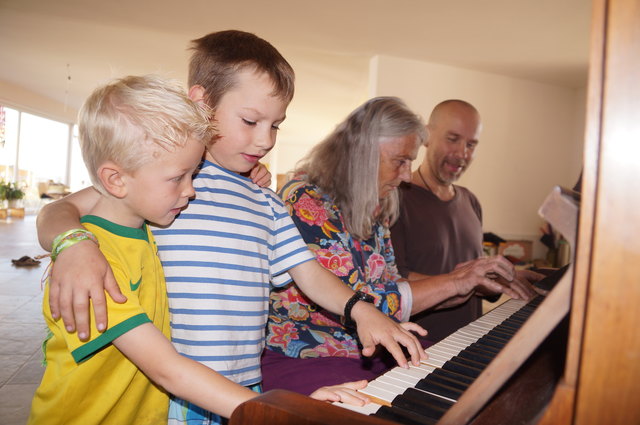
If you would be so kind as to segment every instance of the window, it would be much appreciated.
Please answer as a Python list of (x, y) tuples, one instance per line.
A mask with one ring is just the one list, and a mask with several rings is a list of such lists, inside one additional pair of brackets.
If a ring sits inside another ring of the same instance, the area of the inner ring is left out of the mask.
[(37, 203), (42, 193), (47, 192), (48, 183), (57, 183), (56, 187), (65, 187), (72, 191), (80, 189), (90, 184), (79, 150), (76, 126), (35, 115), (0, 105), (0, 179), (7, 181), (14, 181), (26, 187), (27, 195), (25, 199), (27, 206), (37, 207)]
[(69, 137), (69, 125), (26, 113), (22, 113), (20, 123), (20, 134), (18, 146), (18, 174), (17, 181), (26, 182), (29, 188), (41, 182), (51, 181), (67, 184), (67, 168)]

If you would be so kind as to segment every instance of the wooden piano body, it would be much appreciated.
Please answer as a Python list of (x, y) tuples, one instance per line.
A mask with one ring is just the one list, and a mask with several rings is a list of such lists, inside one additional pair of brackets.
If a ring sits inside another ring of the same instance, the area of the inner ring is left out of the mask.
[[(569, 424), (640, 424), (640, 307), (636, 304), (640, 303), (640, 196), (636, 192), (640, 186), (640, 57), (640, 0), (594, 0), (585, 149), (580, 213), (569, 297), (571, 312), (529, 358), (518, 362), (516, 373), (497, 389), (488, 388), (495, 384), (488, 380), (487, 394), (466, 401), (481, 405), (472, 418), (458, 417), (447, 423), (564, 425)], [(271, 391), (237, 408), (231, 419), (231, 425), (266, 424), (347, 424), (388, 425), (392, 422), (356, 413), (285, 391)]]

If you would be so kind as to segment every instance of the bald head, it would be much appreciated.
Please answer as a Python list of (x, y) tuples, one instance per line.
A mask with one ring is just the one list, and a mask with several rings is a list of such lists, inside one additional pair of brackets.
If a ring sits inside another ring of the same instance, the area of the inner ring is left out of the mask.
[(430, 126), (435, 125), (447, 117), (452, 116), (461, 116), (467, 119), (473, 117), (480, 127), (480, 114), (474, 106), (464, 100), (450, 99), (441, 102), (435, 106), (430, 116), (429, 121)]
[(478, 143), (481, 130), (481, 124), (480, 115), (474, 106), (463, 100), (452, 99), (441, 102), (432, 110), (427, 127), (429, 132), (426, 143), (427, 149), (425, 160), (426, 172), (442, 186), (449, 186), (461, 176), (471, 163), (475, 153), (475, 148)]

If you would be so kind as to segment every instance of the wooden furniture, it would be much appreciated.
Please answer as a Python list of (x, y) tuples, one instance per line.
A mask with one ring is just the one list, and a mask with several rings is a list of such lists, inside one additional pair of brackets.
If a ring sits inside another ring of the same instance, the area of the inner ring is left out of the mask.
[[(533, 355), (525, 364), (539, 369), (522, 368), (515, 375), (524, 375), (523, 380), (511, 379), (470, 423), (524, 423), (547, 425), (640, 424), (640, 329), (640, 310), (637, 305), (640, 301), (640, 197), (636, 192), (640, 186), (640, 93), (640, 5), (637, 0), (593, 0), (591, 53), (582, 195), (569, 320), (563, 321), (552, 335), (556, 348), (561, 341), (562, 349)], [(238, 407), (231, 418), (231, 425), (256, 424), (390, 424), (390, 422), (357, 414), (286, 392), (276, 390)], [(541, 399), (543, 403), (539, 409), (531, 409), (539, 400), (534, 383), (540, 369), (551, 369), (558, 358), (562, 360), (560, 378)]]

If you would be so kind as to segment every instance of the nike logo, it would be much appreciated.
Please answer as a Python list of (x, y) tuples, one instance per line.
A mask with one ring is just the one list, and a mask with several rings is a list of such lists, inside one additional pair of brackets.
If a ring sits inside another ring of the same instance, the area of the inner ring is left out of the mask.
[(136, 291), (139, 287), (141, 283), (141, 278), (142, 280), (141, 276), (136, 283), (133, 283), (130, 279), (130, 287), (132, 291)]

